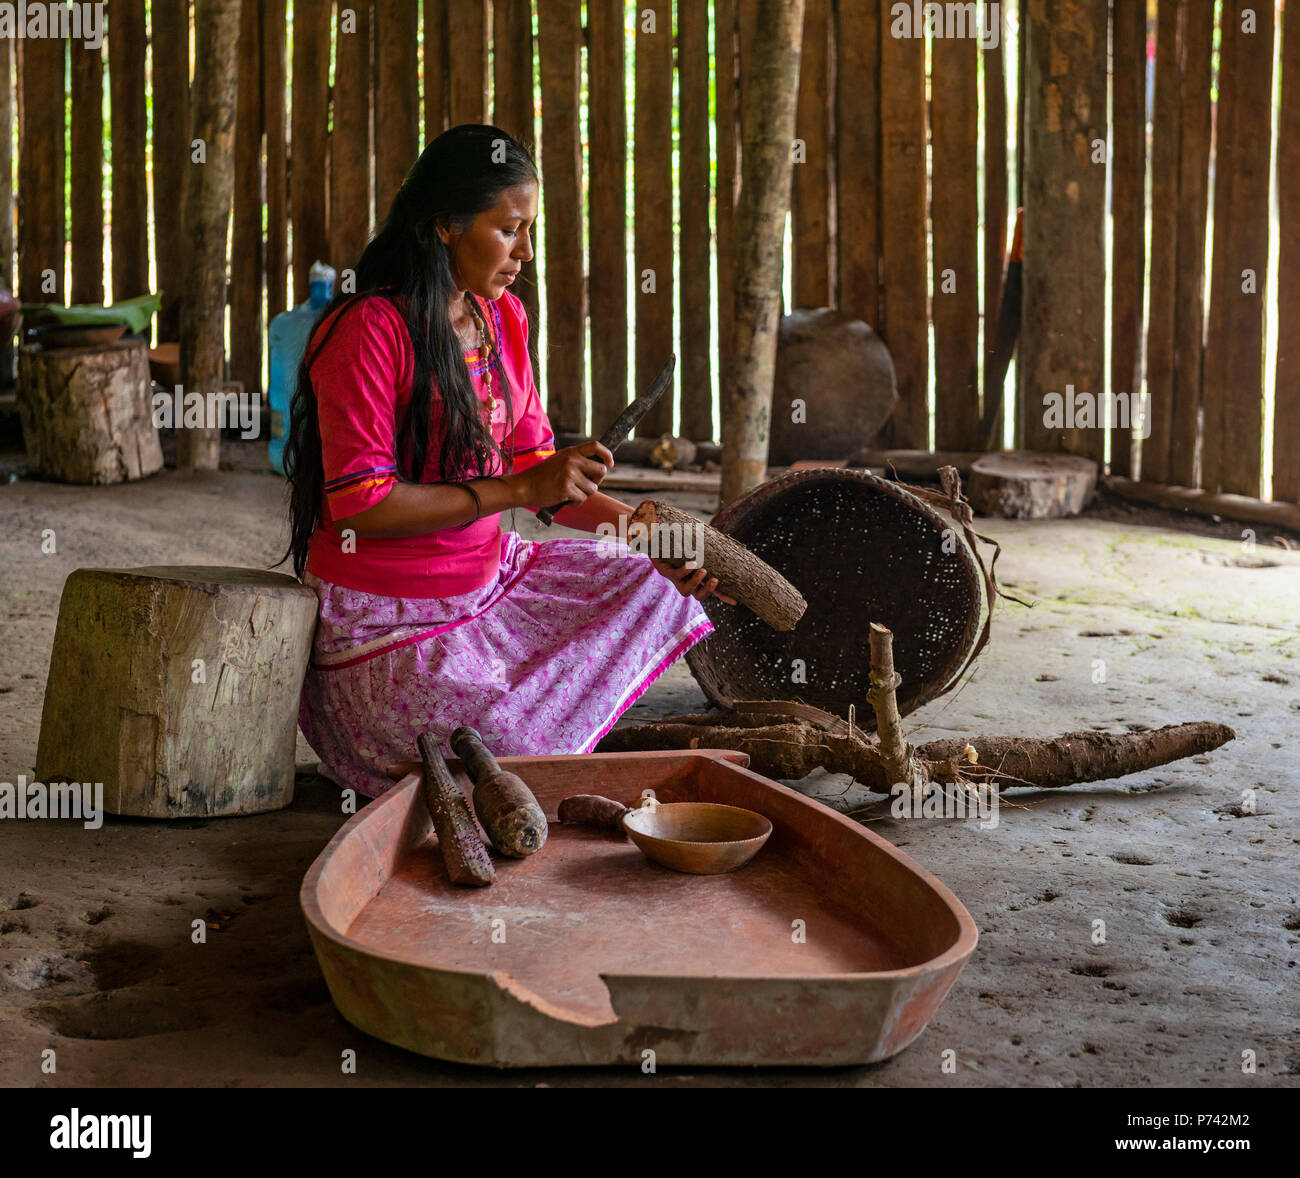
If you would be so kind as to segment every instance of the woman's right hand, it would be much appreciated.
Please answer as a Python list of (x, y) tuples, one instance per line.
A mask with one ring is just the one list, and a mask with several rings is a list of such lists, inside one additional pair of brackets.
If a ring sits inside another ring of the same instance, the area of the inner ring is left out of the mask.
[(566, 502), (581, 503), (598, 490), (598, 485), (614, 464), (613, 454), (599, 441), (591, 440), (562, 450), (518, 475), (523, 485), (525, 504), (542, 509)]

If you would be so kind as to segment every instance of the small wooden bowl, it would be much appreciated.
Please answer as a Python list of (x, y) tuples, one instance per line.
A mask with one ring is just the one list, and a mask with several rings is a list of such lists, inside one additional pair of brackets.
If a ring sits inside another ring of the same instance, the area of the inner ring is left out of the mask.
[(742, 808), (713, 803), (684, 802), (662, 804), (630, 810), (623, 817), (623, 827), (631, 839), (649, 859), (673, 870), (696, 874), (720, 874), (736, 869), (749, 861), (766, 842), (772, 831), (772, 823), (761, 814)]
[(43, 348), (49, 350), (80, 347), (106, 347), (119, 339), (127, 332), (128, 324), (124, 322), (118, 323), (78, 325), (49, 322), (33, 325), (30, 329), (33, 339)]

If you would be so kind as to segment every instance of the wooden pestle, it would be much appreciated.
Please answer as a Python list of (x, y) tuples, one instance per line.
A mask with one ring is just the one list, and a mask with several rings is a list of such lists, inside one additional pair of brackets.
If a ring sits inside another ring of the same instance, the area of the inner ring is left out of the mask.
[(493, 755), (484, 745), (478, 732), (467, 726), (460, 726), (451, 734), (450, 744), (475, 786), (473, 793), (474, 808), (494, 848), (506, 856), (524, 858), (541, 849), (547, 838), (548, 828), (544, 813), (526, 784), (515, 774), (501, 768)]

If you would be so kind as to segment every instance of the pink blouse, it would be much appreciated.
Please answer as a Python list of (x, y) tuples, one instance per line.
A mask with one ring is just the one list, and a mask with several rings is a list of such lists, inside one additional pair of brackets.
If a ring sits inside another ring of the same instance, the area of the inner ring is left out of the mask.
[[(323, 452), (325, 492), (321, 521), (310, 539), (306, 569), (323, 580), (377, 595), (420, 598), (456, 596), (484, 586), (498, 574), (502, 539), (498, 512), (461, 529), (451, 528), (404, 538), (344, 537), (347, 517), (368, 509), (389, 494), (397, 479), (395, 428), (409, 402), (415, 358), (410, 336), (400, 315), (386, 298), (374, 296), (356, 301), (320, 324), (310, 349), (338, 314), (345, 316), (313, 362), (311, 372)], [(513, 454), (515, 472), (525, 470), (555, 453), (553, 433), (534, 382), (527, 349), (528, 321), (522, 302), (507, 290), (496, 301), (479, 301), (487, 310), (487, 326), (509, 377), (514, 426), (509, 438), (500, 370), (493, 371), (492, 391), (498, 397), (491, 435), (505, 453)], [(442, 481), (439, 468), (441, 404), (435, 388), (427, 459), (421, 483)], [(477, 348), (464, 352), (472, 383), (486, 413), (488, 360)]]

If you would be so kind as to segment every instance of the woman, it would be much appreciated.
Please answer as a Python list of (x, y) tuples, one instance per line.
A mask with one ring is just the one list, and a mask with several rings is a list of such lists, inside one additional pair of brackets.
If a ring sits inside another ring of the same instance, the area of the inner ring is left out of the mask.
[(532, 378), (524, 308), (507, 288), (532, 254), (529, 232), (537, 213), (538, 177), (526, 150), (498, 127), (463, 124), (429, 143), (395, 197), (389, 217), (356, 266), (355, 293), (337, 296), (321, 314), (300, 368), (287, 443), (293, 570), (320, 598), (320, 615), (300, 707), (300, 723), (325, 772), (341, 784), (373, 797), (391, 785), (385, 767), (416, 756), (417, 735), (432, 730), (448, 755), (450, 732), (471, 724), (498, 755), (588, 752), (659, 674), (713, 629), (699, 601), (716, 591), (716, 578), (636, 554), (610, 560), (608, 541), (575, 537), (533, 543), (499, 527), (503, 510), (568, 503), (554, 518), (571, 529), (606, 533), (633, 509), (597, 490), (614, 457), (597, 441), (558, 450)]

